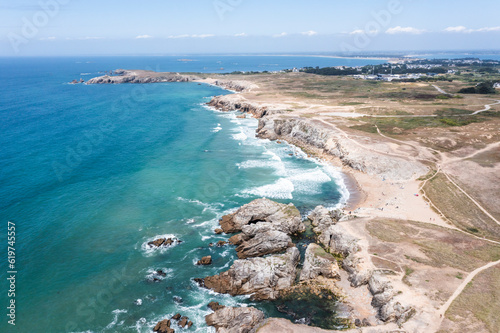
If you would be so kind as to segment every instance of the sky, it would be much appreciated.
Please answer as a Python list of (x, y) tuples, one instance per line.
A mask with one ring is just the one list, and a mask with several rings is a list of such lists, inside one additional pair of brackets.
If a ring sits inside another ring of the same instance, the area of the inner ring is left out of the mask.
[(232, 53), (350, 53), (360, 54), (372, 52), (450, 50), (500, 50), (500, 1), (496, 0), (431, 0), (256, 0), (192, 0), (186, 1), (154, 0), (0, 0), (0, 56), (107, 55), (213, 54)]

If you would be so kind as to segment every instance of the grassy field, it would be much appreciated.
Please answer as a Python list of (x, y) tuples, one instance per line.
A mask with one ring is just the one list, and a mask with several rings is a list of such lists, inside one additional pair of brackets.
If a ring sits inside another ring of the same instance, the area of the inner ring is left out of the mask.
[[(439, 268), (446, 267), (450, 267), (466, 271), (471, 271), (489, 262), (493, 261), (500, 260), (500, 246), (491, 244), (460, 232), (429, 224), (424, 223), (400, 220), (384, 219), (376, 219), (367, 223), (366, 228), (370, 234), (382, 241), (392, 243), (405, 243), (417, 246), (422, 253), (424, 253), (426, 258), (415, 256), (411, 254), (406, 255), (406, 258), (413, 262)], [(413, 268), (409, 265), (405, 268), (405, 276), (410, 276), (413, 272)]]
[(423, 188), (429, 198), (446, 216), (449, 220), (459, 228), (480, 237), (487, 237), (494, 240), (500, 241), (500, 229), (498, 225), (486, 215), (467, 197), (462, 193), (452, 184), (448, 180), (443, 174), (439, 174), (425, 184)]
[(463, 329), (462, 332), (472, 332), (471, 330), (467, 330), (467, 326), (478, 321), (484, 324), (490, 333), (498, 333), (500, 326), (500, 267), (497, 265), (477, 275), (466, 287), (462, 293), (452, 304), (444, 316), (454, 322)]

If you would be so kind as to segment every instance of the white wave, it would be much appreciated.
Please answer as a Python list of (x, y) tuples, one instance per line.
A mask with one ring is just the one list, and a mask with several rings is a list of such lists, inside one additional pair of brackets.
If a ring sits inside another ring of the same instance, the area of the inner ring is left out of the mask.
[(202, 213), (203, 212), (210, 211), (214, 213), (216, 213), (218, 209), (217, 207), (224, 207), (224, 204), (220, 203), (215, 203), (211, 204), (205, 203), (199, 200), (195, 199), (188, 199), (181, 197), (177, 197), (177, 200), (184, 202), (186, 202), (198, 205), (203, 207)]
[(114, 313), (114, 318), (112, 322), (105, 327), (105, 329), (109, 329), (114, 327), (118, 322), (118, 316), (122, 313), (127, 313), (127, 310), (126, 310), (117, 309), (112, 311), (113, 315)]
[(322, 184), (332, 181), (330, 177), (318, 167), (309, 171), (302, 170), (287, 178), (289, 180), (294, 184), (295, 191), (298, 192), (311, 194), (320, 193)]
[(243, 131), (240, 131), (240, 133), (234, 134), (232, 134), (232, 136), (234, 140), (243, 141), (247, 140), (248, 137), (247, 136)]
[(93, 73), (80, 73), (81, 76), (85, 76), (90, 75)]
[(292, 194), (294, 190), (294, 186), (292, 182), (288, 179), (280, 178), (275, 183), (268, 185), (261, 186), (256, 188), (242, 191), (244, 192), (242, 193), (254, 195), (260, 197), (272, 198), (277, 199), (294, 199)]
[[(173, 269), (166, 268), (154, 269), (150, 268), (145, 272), (147, 273), (145, 277), (146, 279), (147, 280), (151, 282), (155, 281), (155, 279), (160, 281), (173, 277)], [(161, 275), (163, 274), (158, 273), (158, 271), (162, 271), (163, 272), (165, 276)]]
[(212, 132), (216, 133), (220, 131), (221, 130), (222, 130), (221, 124), (220, 123), (216, 125), (218, 126), (214, 128), (213, 127)]

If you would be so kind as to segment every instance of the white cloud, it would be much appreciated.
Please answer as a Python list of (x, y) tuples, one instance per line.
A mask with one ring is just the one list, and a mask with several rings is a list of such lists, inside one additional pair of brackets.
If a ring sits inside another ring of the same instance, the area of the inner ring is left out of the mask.
[(245, 33), (239, 33), (234, 35), (236, 37), (244, 37), (249, 36)]
[(200, 35), (191, 35), (192, 38), (203, 38), (214, 37), (214, 35), (212, 34), (202, 34)]
[(448, 27), (444, 30), (445, 32), (462, 33), (482, 32), (493, 32), (500, 31), (500, 26), (494, 27), (485, 27), (477, 29), (469, 29), (464, 26), (457, 26), (453, 27)]
[(138, 39), (146, 39), (153, 38), (152, 36), (145, 34), (147, 35), (139, 35), (134, 38)]
[(425, 30), (419, 29), (412, 27), (407, 27), (395, 26), (397, 27), (390, 28), (386, 30), (386, 33), (389, 34), (397, 34), (401, 33), (412, 34), (420, 34), (424, 32), (425, 32)]
[(455, 26), (453, 27), (448, 27), (445, 29), (443, 30), (446, 32), (470, 32), (473, 30), (468, 29), (464, 26)]
[(288, 35), (286, 32), (282, 32), (282, 33), (274, 35), (273, 37), (278, 37), (276, 38), (283, 37), (284, 37)]
[(366, 31), (361, 29), (357, 29), (347, 33), (350, 35), (366, 34), (371, 36), (376, 35), (380, 32), (378, 30), (374, 30)]
[(319, 34), (315, 31), (312, 30), (304, 32), (300, 33), (303, 35), (309, 36), (313, 36)]
[(38, 39), (44, 41), (48, 40), (46, 41), (51, 41), (56, 40), (56, 37), (50, 36), (52, 37), (46, 37)]
[(361, 29), (357, 29), (353, 31), (348, 34), (354, 35), (359, 34), (363, 34), (364, 32), (365, 31)]
[(475, 31), (481, 32), (485, 32), (500, 31), (500, 26), (496, 26), (498, 27), (486, 27), (478, 29)]

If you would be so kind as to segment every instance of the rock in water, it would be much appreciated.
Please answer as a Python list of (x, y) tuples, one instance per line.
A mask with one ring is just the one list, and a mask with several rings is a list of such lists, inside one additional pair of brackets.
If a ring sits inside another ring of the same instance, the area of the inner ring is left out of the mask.
[(258, 222), (270, 222), (275, 226), (274, 229), (284, 232), (287, 234), (292, 234), (305, 231), (305, 227), (301, 220), (301, 214), (293, 204), (286, 205), (267, 199), (257, 199), (239, 208), (235, 213), (223, 216), (220, 222), (221, 227), (225, 233), (234, 233), (242, 230), (242, 227), (246, 225)]
[(197, 263), (197, 265), (210, 265), (212, 262), (212, 257), (210, 256), (204, 256), (206, 257), (202, 257), (202, 259), (200, 259)]
[(247, 333), (254, 332), (254, 329), (263, 321), (265, 317), (263, 312), (252, 307), (238, 308), (228, 307), (224, 307), (205, 317), (206, 322), (208, 326), (216, 327), (217, 332), (224, 333)]
[(302, 281), (314, 279), (321, 275), (326, 278), (336, 279), (340, 279), (339, 270), (338, 264), (335, 259), (331, 254), (327, 253), (317, 244), (311, 243), (306, 249), (304, 265), (300, 275), (300, 281)]
[(174, 315), (171, 319), (175, 320), (179, 320), (181, 317), (182, 316), (178, 313)]
[(164, 238), (160, 238), (155, 240), (147, 243), (151, 247), (159, 247), (163, 245), (165, 243), (166, 239)]
[(299, 250), (295, 247), (287, 248), (286, 254), (274, 255), (264, 258), (254, 258), (242, 260), (236, 260), (229, 270), (218, 275), (211, 276), (204, 278), (204, 286), (217, 292), (233, 295), (247, 295), (252, 294), (252, 298), (258, 300), (275, 300), (279, 295), (280, 291), (289, 287), (294, 283), (296, 272), (296, 267), (300, 258)]
[(178, 326), (182, 328), (183, 328), (188, 325), (188, 320), (189, 318), (185, 316), (183, 316), (178, 323)]
[(247, 241), (242, 242), (236, 249), (237, 253), (239, 259), (243, 259), (253, 257), (258, 257), (263, 256), (269, 254), (281, 252), (293, 245), (291, 238), (283, 232), (270, 230), (266, 232), (257, 234), (256, 236)]
[(225, 307), (225, 306), (218, 303), (218, 302), (213, 301), (211, 302), (206, 306), (209, 308), (213, 311), (215, 312), (216, 311)]
[(166, 319), (157, 323), (153, 330), (154, 332), (161, 333), (174, 333), (174, 330), (170, 328), (171, 323), (170, 320)]

